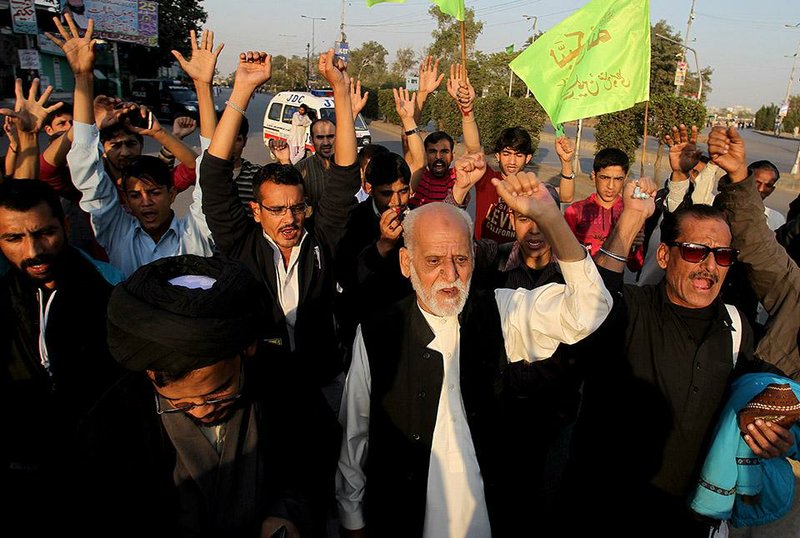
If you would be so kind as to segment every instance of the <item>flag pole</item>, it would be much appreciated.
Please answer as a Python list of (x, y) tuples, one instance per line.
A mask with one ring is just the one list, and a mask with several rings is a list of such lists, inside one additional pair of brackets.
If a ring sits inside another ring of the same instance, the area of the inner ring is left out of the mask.
[(465, 21), (460, 21), (460, 30), (461, 52), (461, 59), (464, 73), (466, 74), (467, 70), (466, 53)]
[(648, 124), (649, 100), (645, 102), (644, 123), (643, 141), (642, 148), (642, 153), (640, 169), (640, 177), (644, 176), (644, 170), (646, 155), (646, 147)]

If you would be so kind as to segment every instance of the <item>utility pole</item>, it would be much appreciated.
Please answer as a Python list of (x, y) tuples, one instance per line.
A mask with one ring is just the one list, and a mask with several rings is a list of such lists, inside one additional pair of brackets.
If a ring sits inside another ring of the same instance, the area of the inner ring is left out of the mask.
[(301, 18), (304, 18), (312, 20), (312, 33), (311, 50), (311, 54), (316, 54), (315, 41), (315, 23), (317, 19), (323, 21), (328, 20), (324, 17), (313, 17), (305, 15), (301, 15)]
[(698, 78), (699, 87), (698, 88), (697, 100), (700, 101), (701, 100), (703, 85), (703, 80), (701, 70), (700, 72), (699, 62), (696, 50), (666, 36), (661, 34), (655, 34), (655, 36), (671, 42), (681, 47), (684, 51), (688, 50), (692, 52), (694, 56)]
[[(695, 17), (695, 13), (694, 11), (696, 0), (692, 0), (692, 3), (689, 16), (687, 23), (687, 27), (686, 32), (684, 36), (683, 43), (684, 47), (688, 45), (691, 26)], [(680, 59), (680, 63), (685, 63), (685, 47), (681, 52)], [(678, 96), (680, 93), (680, 85), (676, 85), (675, 90), (675, 96)], [(697, 76), (700, 76), (699, 72)]]
[[(523, 15), (523, 19), (524, 18), (529, 21), (533, 19), (531, 45), (535, 41), (537, 37), (536, 30), (538, 21), (538, 17), (536, 16)], [(530, 88), (526, 88), (526, 98), (530, 98)]]
[[(779, 135), (785, 114), (788, 110), (794, 76), (796, 69), (798, 57), (800, 56), (800, 43), (799, 41), (797, 50), (793, 56), (794, 59), (792, 68), (787, 85), (787, 88), (785, 98), (780, 107), (775, 123), (775, 134)], [(800, 22), (794, 25), (785, 24), (785, 28), (796, 28), (800, 27)]]
[(346, 42), (346, 36), (344, 31), (345, 25), (345, 0), (341, 0), (340, 21), (340, 43)]
[(310, 91), (310, 43), (307, 43), (307, 59), (306, 80), (306, 89)]

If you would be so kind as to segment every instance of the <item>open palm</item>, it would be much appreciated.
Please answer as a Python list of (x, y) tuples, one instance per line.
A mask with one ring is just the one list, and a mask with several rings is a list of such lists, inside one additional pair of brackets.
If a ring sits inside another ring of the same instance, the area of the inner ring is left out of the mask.
[(197, 44), (196, 32), (193, 29), (190, 33), (191, 51), (191, 56), (188, 61), (179, 51), (171, 50), (172, 54), (177, 60), (184, 71), (193, 81), (208, 84), (212, 84), (218, 57), (224, 46), (223, 42), (214, 49), (214, 32), (206, 29), (202, 32), (200, 45)]

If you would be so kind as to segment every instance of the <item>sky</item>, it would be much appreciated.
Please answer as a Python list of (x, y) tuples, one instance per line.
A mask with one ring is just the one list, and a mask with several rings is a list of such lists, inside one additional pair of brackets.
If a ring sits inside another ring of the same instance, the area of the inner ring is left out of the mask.
[[(690, 46), (696, 50), (701, 67), (713, 67), (712, 89), (706, 104), (712, 107), (743, 105), (755, 110), (763, 104), (783, 102), (796, 53), (800, 51), (800, 0), (695, 0), (695, 16), (689, 36)], [(215, 31), (216, 40), (226, 44), (219, 63), (219, 71), (225, 75), (235, 69), (239, 51), (250, 49), (265, 50), (271, 54), (305, 55), (306, 44), (313, 40), (316, 52), (327, 50), (339, 38), (341, 7), (341, 0), (204, 0), (203, 5), (208, 13), (207, 27)], [(379, 41), (390, 52), (386, 62), (391, 64), (399, 47), (411, 47), (420, 54), (430, 44), (435, 23), (427, 13), (429, 0), (408, 0), (403, 4), (380, 4), (368, 9), (365, 0), (345, 0), (345, 31), (351, 50), (370, 40)], [(477, 18), (485, 23), (476, 47), (485, 53), (498, 52), (513, 43), (518, 49), (532, 32), (533, 20), (524, 17), (536, 17), (537, 30), (546, 31), (588, 2), (580, 0), (465, 0), (466, 6), (475, 9)], [(651, 23), (664, 19), (683, 36), (693, 0), (650, 0)], [(793, 81), (792, 95), (800, 94), (799, 65)], [(694, 59), (689, 55), (690, 70), (694, 70)], [(327, 19), (313, 21), (300, 15)]]

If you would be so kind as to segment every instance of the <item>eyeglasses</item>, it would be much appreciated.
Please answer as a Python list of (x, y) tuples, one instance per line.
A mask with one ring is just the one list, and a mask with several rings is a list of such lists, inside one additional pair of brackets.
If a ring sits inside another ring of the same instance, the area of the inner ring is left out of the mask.
[(244, 375), (243, 363), (240, 368), (237, 393), (219, 398), (206, 399), (199, 403), (182, 403), (174, 404), (170, 401), (170, 407), (162, 408), (161, 401), (162, 397), (157, 391), (155, 394), (156, 411), (158, 415), (176, 413), (185, 413), (197, 407), (212, 406), (216, 406), (221, 404), (238, 400), (242, 395), (242, 391)]
[(259, 206), (272, 216), (279, 217), (285, 215), (287, 210), (291, 212), (292, 215), (299, 216), (306, 213), (309, 206), (306, 202), (301, 203), (289, 206), (265, 206), (259, 202)]
[(671, 242), (667, 244), (671, 247), (678, 247), (682, 259), (690, 263), (699, 263), (706, 259), (709, 254), (713, 252), (717, 264), (724, 267), (730, 266), (737, 261), (737, 257), (739, 252), (737, 249), (730, 247), (711, 247), (700, 244), (680, 242)]

